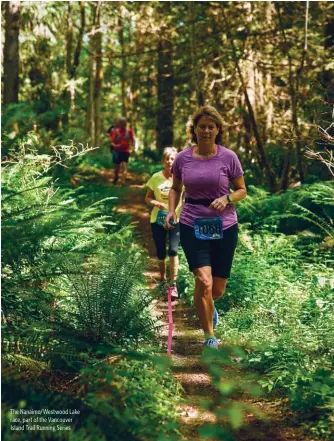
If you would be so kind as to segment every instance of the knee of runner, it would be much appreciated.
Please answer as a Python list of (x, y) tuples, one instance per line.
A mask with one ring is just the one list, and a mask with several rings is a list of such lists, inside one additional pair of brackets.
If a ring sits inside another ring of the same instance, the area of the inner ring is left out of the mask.
[(197, 284), (203, 289), (208, 290), (212, 289), (212, 277), (208, 275), (197, 275), (196, 278), (196, 284)]
[(169, 257), (176, 257), (177, 255), (177, 250), (169, 250), (168, 253)]
[(223, 296), (224, 295), (227, 283), (227, 279), (223, 279), (223, 280), (218, 282), (214, 279), (213, 283), (212, 294), (213, 299), (216, 300)]
[(225, 286), (223, 289), (219, 290), (213, 288), (212, 295), (213, 299), (216, 300), (223, 296), (225, 292)]
[(166, 251), (165, 253), (161, 253), (157, 254), (157, 256), (158, 260), (162, 262), (165, 261), (166, 257)]

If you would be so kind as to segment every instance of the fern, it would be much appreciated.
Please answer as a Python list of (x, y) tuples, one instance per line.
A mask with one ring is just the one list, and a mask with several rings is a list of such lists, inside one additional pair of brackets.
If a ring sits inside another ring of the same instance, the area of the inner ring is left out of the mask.
[(293, 218), (302, 219), (316, 226), (326, 234), (327, 236), (334, 237), (334, 227), (331, 226), (330, 223), (334, 223), (329, 219), (324, 219), (314, 213), (310, 210), (298, 204), (293, 204), (293, 207), (298, 209), (301, 213), (288, 213), (284, 215), (280, 215), (280, 218), (285, 218), (289, 219)]
[[(9, 366), (13, 366), (17, 367), (22, 370), (31, 375), (39, 376), (45, 371), (49, 370), (49, 365), (45, 362), (37, 361), (36, 359), (30, 358), (24, 355), (19, 354), (15, 353), (11, 353), (9, 354), (5, 354), (2, 358), (2, 363)], [(8, 370), (9, 375), (12, 375), (12, 371)], [(6, 369), (5, 372), (6, 375)]]
[(251, 227), (258, 228), (275, 229), (279, 232), (290, 233), (294, 233), (314, 227), (324, 236), (333, 237), (334, 201), (334, 181), (325, 182), (312, 184), (289, 190), (282, 194), (270, 195), (260, 189), (250, 186), (248, 196), (241, 204), (237, 206), (239, 220), (244, 223), (250, 223)]
[[(78, 274), (67, 272), (67, 282), (68, 302), (74, 307), (70, 317), (75, 328), (81, 335), (85, 335), (90, 339), (104, 340), (118, 344), (130, 338), (134, 344), (139, 339), (152, 340), (157, 325), (151, 317), (149, 311), (151, 297), (147, 291), (143, 289), (142, 281), (143, 267), (141, 260), (124, 251), (116, 256), (110, 256), (108, 262), (100, 261), (94, 267), (94, 262), (89, 261), (89, 272), (85, 271)], [(69, 313), (60, 307), (57, 313), (57, 320), (61, 322)], [(95, 254), (94, 260), (98, 259)]]

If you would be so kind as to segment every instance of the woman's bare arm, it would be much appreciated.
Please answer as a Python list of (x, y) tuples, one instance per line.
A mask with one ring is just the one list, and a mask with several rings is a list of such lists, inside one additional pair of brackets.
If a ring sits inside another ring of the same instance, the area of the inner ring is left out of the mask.
[(154, 199), (154, 193), (151, 189), (147, 189), (147, 192), (145, 198), (145, 203), (150, 206), (157, 207), (157, 208), (166, 210), (168, 208), (167, 205)]
[(177, 219), (175, 210), (179, 203), (181, 197), (182, 189), (182, 181), (178, 180), (174, 175), (173, 178), (173, 183), (171, 189), (169, 193), (169, 212), (166, 218), (165, 225), (166, 228), (174, 228), (174, 227), (170, 225), (169, 221), (173, 218), (174, 223), (177, 223)]
[(232, 183), (234, 188), (234, 192), (230, 193), (230, 197), (231, 197), (233, 202), (237, 202), (243, 199), (247, 196), (247, 192), (245, 183), (243, 175), (242, 175), (231, 181), (233, 182)]
[[(231, 181), (234, 188), (234, 191), (229, 195), (232, 200), (233, 203), (241, 200), (245, 198), (247, 195), (246, 187), (243, 175), (242, 175)], [(212, 202), (209, 208), (213, 208), (217, 210), (223, 211), (228, 204), (229, 204), (229, 199), (228, 201), (227, 195), (223, 195)]]

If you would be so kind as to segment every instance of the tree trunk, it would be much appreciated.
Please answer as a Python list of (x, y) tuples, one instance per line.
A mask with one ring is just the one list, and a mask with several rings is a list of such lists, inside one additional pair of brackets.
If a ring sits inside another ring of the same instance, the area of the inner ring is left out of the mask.
[(66, 45), (66, 69), (68, 81), (67, 86), (63, 94), (63, 101), (65, 105), (64, 114), (62, 120), (64, 127), (68, 126), (71, 110), (75, 109), (75, 87), (74, 82), (76, 75), (76, 73), (79, 63), (83, 40), (83, 36), (85, 27), (85, 1), (80, 2), (80, 18), (81, 23), (77, 43), (72, 62), (73, 44), (73, 2), (71, 0), (68, 4), (67, 26)]
[(242, 111), (242, 116), (244, 131), (243, 139), (244, 143), (245, 152), (245, 156), (247, 160), (251, 160), (252, 154), (251, 149), (252, 151), (251, 144), (251, 135), (252, 129), (250, 121), (248, 112), (245, 110)]
[(20, 1), (10, 1), (5, 3), (6, 18), (5, 33), (4, 56), (4, 73), (3, 82), (4, 85), (3, 104), (18, 103), (19, 85), (19, 31), (20, 9)]
[(189, 4), (189, 12), (191, 25), (190, 44), (191, 55), (192, 65), (192, 84), (193, 88), (196, 92), (197, 103), (200, 107), (204, 105), (204, 97), (200, 82), (200, 76), (199, 71), (197, 51), (196, 29), (195, 10), (194, 12), (195, 2), (190, 1)]
[(266, 124), (267, 132), (269, 132), (269, 137), (272, 131), (273, 133), (274, 125), (274, 113), (273, 94), (273, 90), (272, 77), (270, 72), (269, 71), (266, 75), (265, 83), (266, 97), (266, 101), (265, 105), (266, 109)]
[(295, 98), (292, 102), (293, 118), (293, 126), (296, 137), (297, 164), (299, 172), (300, 181), (302, 184), (305, 180), (304, 168), (303, 163), (303, 148), (299, 126), (298, 119), (298, 111), (299, 91), (299, 87), (305, 63), (307, 50), (308, 46), (308, 24), (309, 4), (309, 0), (307, 0), (306, 3), (305, 19), (304, 32), (304, 45), (302, 53), (302, 56), (299, 68), (297, 70), (296, 79)]
[(76, 76), (76, 72), (79, 65), (81, 51), (82, 49), (84, 30), (85, 32), (85, 3), (84, 1), (80, 1), (80, 21), (81, 23), (76, 47), (73, 59), (73, 64), (71, 70), (71, 77), (73, 80)]
[(173, 144), (173, 118), (174, 96), (173, 88), (174, 84), (173, 76), (172, 53), (172, 45), (170, 41), (163, 39), (161, 39), (158, 44), (158, 88), (157, 95), (158, 101), (157, 124), (157, 148), (160, 150)]
[(95, 82), (94, 87), (94, 131), (95, 129), (94, 145), (98, 146), (100, 142), (101, 126), (101, 94), (103, 73), (102, 66), (102, 33), (100, 27), (100, 14), (101, 8), (98, 7), (97, 14), (97, 26), (99, 30), (96, 35), (96, 43), (95, 47), (96, 51), (95, 55), (96, 57)]
[[(70, 81), (71, 73), (72, 61), (73, 37), (73, 19), (72, 14), (73, 2), (69, 1), (67, 4), (67, 21), (66, 44), (66, 50), (65, 65), (66, 69), (67, 77)], [(64, 128), (66, 129), (68, 125), (71, 100), (71, 85), (69, 81), (68, 81), (63, 94), (63, 99), (64, 107), (62, 119), (62, 123)]]
[(292, 143), (288, 143), (288, 149), (286, 154), (284, 160), (283, 168), (281, 176), (279, 189), (284, 191), (288, 188), (289, 184), (289, 173), (291, 164), (292, 150)]
[(297, 168), (298, 166), (300, 182), (303, 183), (305, 179), (304, 175), (303, 158), (303, 149), (301, 140), (301, 136), (299, 127), (297, 109), (297, 99), (296, 97), (292, 97), (292, 119), (293, 131), (296, 138), (296, 142), (297, 164)]
[[(272, 77), (272, 73), (267, 70), (263, 71), (264, 91), (264, 109), (266, 133), (266, 138), (272, 138), (272, 134), (274, 131), (274, 121), (275, 123), (274, 115), (273, 90)], [(265, 12), (265, 18), (266, 22), (273, 26), (274, 16), (274, 7), (273, 2), (264, 2)]]
[(127, 69), (125, 55), (125, 47), (124, 34), (123, 23), (122, 10), (122, 6), (123, 5), (119, 4), (118, 12), (119, 16), (118, 23), (118, 33), (121, 50), (121, 65), (120, 76), (121, 90), (122, 112), (122, 116), (126, 118), (127, 116), (126, 92), (126, 75)]
[[(173, 59), (173, 47), (170, 38), (170, 30), (166, 24), (161, 29), (160, 39), (157, 46), (158, 55), (157, 78), (157, 97), (158, 101), (157, 116), (157, 147), (160, 151), (165, 147), (172, 145), (174, 136), (173, 129), (174, 92)], [(170, 14), (171, 8), (170, 2), (164, 2), (162, 8), (161, 13), (166, 15)]]
[(94, 57), (92, 53), (93, 52), (92, 45), (92, 37), (90, 37), (89, 46), (90, 57), (89, 64), (89, 98), (88, 102), (87, 123), (87, 131), (91, 141), (93, 141), (94, 137), (94, 89), (95, 67), (95, 62)]
[(101, 9), (102, 3), (101, 1), (97, 2), (93, 2), (91, 5), (93, 9), (93, 22), (89, 44), (91, 56), (90, 69), (90, 77), (89, 103), (88, 122), (88, 126), (90, 137), (95, 146), (99, 145), (101, 126), (101, 118), (100, 114), (101, 104), (101, 98), (102, 78), (103, 74), (102, 69), (102, 34), (100, 26)]
[(67, 24), (66, 45), (66, 69), (68, 76), (69, 78), (71, 74), (72, 58), (73, 36), (73, 24), (72, 11), (73, 3), (74, 2), (70, 1), (67, 4), (68, 9), (67, 18)]

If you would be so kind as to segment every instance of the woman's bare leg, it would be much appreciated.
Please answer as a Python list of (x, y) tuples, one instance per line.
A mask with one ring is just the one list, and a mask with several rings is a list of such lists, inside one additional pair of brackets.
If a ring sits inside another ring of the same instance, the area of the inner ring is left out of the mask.
[(160, 275), (160, 280), (162, 281), (166, 281), (166, 259), (162, 260), (158, 259), (158, 264)]
[(227, 279), (225, 278), (212, 277), (213, 280), (212, 295), (214, 301), (215, 301), (222, 297), (225, 292), (225, 290), (227, 283)]
[(179, 261), (178, 256), (171, 256), (170, 259), (170, 279), (172, 282), (176, 282), (178, 270), (179, 265)]
[(119, 178), (120, 166), (120, 164), (114, 164), (114, 184), (116, 184)]
[(125, 184), (127, 176), (127, 173), (128, 169), (127, 164), (126, 162), (122, 162), (121, 165), (121, 175), (122, 183)]
[(196, 311), (198, 315), (202, 328), (206, 338), (214, 336), (213, 325), (213, 316), (214, 306), (212, 294), (213, 280), (212, 281), (211, 267), (206, 266), (194, 270), (193, 272), (195, 276), (195, 291), (194, 300)]

